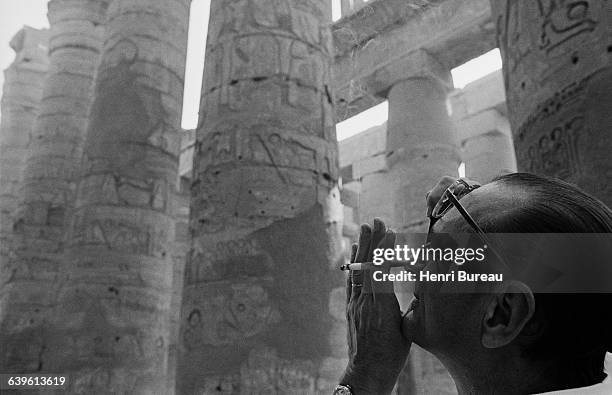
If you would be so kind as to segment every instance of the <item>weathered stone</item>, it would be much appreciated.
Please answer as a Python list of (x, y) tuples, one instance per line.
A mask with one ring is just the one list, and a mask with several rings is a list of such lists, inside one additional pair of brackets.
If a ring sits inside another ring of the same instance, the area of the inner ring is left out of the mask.
[(4, 271), (9, 268), (8, 263), (11, 247), (15, 214), (19, 204), (23, 172), (34, 123), (38, 114), (44, 79), (48, 66), (48, 60), (46, 49), (48, 38), (48, 31), (24, 27), (14, 37), (11, 41), (11, 46), (16, 54), (15, 60), (5, 72), (5, 79), (1, 107), (2, 115), (0, 127), (0, 281), (5, 282), (11, 273)]
[(341, 0), (340, 4), (341, 14), (342, 16), (346, 16), (356, 12), (363, 7), (366, 3), (366, 1), (362, 0)]
[(606, 204), (612, 204), (612, 184), (608, 181), (612, 175), (612, 165), (609, 159), (612, 143), (609, 134), (612, 124), (612, 114), (609, 110), (612, 99), (611, 65), (612, 47), (609, 40), (612, 24), (612, 9), (606, 1), (591, 0), (578, 2), (550, 1), (527, 2), (512, 0), (493, 0), (492, 4), (494, 18), (497, 24), (497, 38), (504, 62), (503, 66), (509, 117), (513, 132), (519, 170), (562, 178), (576, 184), (598, 197)]
[(180, 316), (183, 286), (186, 257), (189, 251), (190, 237), (188, 228), (189, 218), (189, 209), (190, 193), (189, 188), (190, 180), (181, 177), (178, 190), (173, 195), (175, 229), (174, 248), (172, 254), (173, 261), (172, 288), (172, 294), (170, 302), (170, 331), (168, 349), (168, 372), (167, 385), (169, 394), (174, 393), (176, 382), (176, 366), (180, 344), (178, 342), (180, 331)]
[(67, 278), (58, 292), (59, 305), (53, 325), (56, 330), (47, 347), (51, 365), (58, 371), (70, 372), (73, 381), (72, 392), (101, 393), (161, 394), (172, 393), (175, 348), (176, 322), (169, 310), (178, 300), (171, 287), (181, 287), (182, 268), (180, 247), (186, 240), (176, 241), (176, 218), (184, 217), (177, 192), (181, 104), (190, 0), (114, 0), (108, 8), (108, 20), (83, 151), (80, 183), (67, 239), (68, 251), (62, 270)]
[[(384, 87), (375, 75), (407, 65), (418, 63), (420, 54), (424, 52), (437, 60), (444, 70), (449, 70), (494, 48), (495, 44), (495, 29), (488, 0), (405, 1), (401, 0), (374, 0), (358, 11), (336, 22), (333, 26), (334, 45), (336, 50), (333, 70), (337, 104), (337, 120), (341, 121), (367, 109), (383, 101), (394, 82), (389, 80), (389, 84)], [(410, 71), (406, 70), (403, 75), (409, 75)]]
[[(180, 354), (176, 381), (179, 393), (329, 393), (344, 367), (345, 343), (338, 343), (338, 330), (342, 337), (343, 319), (333, 315), (342, 300), (335, 291), (342, 281), (336, 266), (340, 263), (341, 215), (330, 71), (331, 56), (331, 5), (327, 0), (288, 1), (238, 1), (212, 0), (199, 127), (195, 143), (190, 227), (194, 237), (185, 272)], [(324, 381), (319, 369), (322, 362), (337, 357), (337, 364), (329, 363)]]
[[(3, 281), (1, 295), (3, 308), (0, 320), (0, 344), (2, 344), (0, 370), (4, 372), (56, 372), (54, 364), (65, 351), (51, 348), (54, 329), (52, 322), (57, 319), (56, 310), (58, 306), (57, 293), (68, 276), (63, 270), (64, 258), (63, 245), (68, 215), (73, 204), (76, 178), (88, 112), (91, 101), (95, 66), (98, 62), (107, 0), (52, 0), (49, 4), (50, 35), (49, 40), (49, 71), (45, 80), (38, 115), (32, 132), (20, 196), (20, 208), (14, 221), (15, 241), (12, 246), (15, 254), (2, 268), (2, 273), (14, 273)], [(23, 320), (23, 312), (28, 312), (30, 320)], [(25, 347), (30, 351), (24, 353), (18, 351)]]

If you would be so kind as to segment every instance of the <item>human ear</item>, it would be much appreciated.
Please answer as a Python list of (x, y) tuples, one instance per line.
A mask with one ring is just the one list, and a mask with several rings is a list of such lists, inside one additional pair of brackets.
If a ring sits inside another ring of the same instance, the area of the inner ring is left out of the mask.
[(489, 348), (497, 348), (505, 346), (514, 340), (533, 316), (535, 311), (535, 298), (529, 287), (523, 283), (518, 281), (508, 281), (501, 284), (491, 297), (485, 309), (482, 321), (481, 342), (484, 347)]

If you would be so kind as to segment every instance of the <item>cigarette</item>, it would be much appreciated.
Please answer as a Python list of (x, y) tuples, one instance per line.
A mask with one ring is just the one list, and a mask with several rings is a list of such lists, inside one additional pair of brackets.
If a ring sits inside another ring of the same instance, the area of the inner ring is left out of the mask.
[(380, 268), (385, 267), (399, 267), (412, 266), (413, 271), (418, 269), (414, 265), (409, 262), (393, 261), (388, 261), (383, 264), (379, 266), (369, 262), (362, 262), (350, 263), (342, 265), (340, 269), (344, 271), (349, 270), (363, 270), (364, 266), (367, 269), (374, 269), (380, 267)]

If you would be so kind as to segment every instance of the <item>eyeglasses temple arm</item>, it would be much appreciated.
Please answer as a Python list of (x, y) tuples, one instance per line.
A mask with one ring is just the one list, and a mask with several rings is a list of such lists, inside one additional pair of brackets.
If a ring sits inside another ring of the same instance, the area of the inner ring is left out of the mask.
[(481, 239), (482, 242), (489, 246), (490, 250), (496, 255), (496, 257), (509, 272), (510, 268), (505, 261), (493, 246), (489, 239), (487, 237), (485, 233), (482, 229), (474, 220), (470, 215), (463, 207), (459, 202), (459, 200), (452, 194), (448, 194), (448, 198), (468, 223), (476, 232)]

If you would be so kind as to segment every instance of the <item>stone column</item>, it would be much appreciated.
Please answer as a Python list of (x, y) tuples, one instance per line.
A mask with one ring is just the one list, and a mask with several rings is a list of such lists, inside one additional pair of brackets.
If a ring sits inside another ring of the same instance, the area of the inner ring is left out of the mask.
[(397, 185), (392, 196), (395, 204), (394, 214), (401, 225), (398, 229), (415, 230), (424, 228), (420, 225), (425, 221), (426, 207), (425, 194), (438, 180), (443, 175), (456, 175), (460, 159), (454, 129), (447, 110), (446, 100), (449, 86), (436, 78), (427, 76), (407, 79), (394, 84), (389, 93), (389, 112), (387, 146), (387, 162), (389, 169), (389, 177)]
[[(446, 101), (449, 90), (450, 74), (439, 77), (433, 75), (415, 77), (400, 81), (393, 85), (389, 93), (389, 114), (387, 136), (387, 186), (393, 205), (393, 217), (392, 226), (399, 231), (410, 232), (426, 232), (427, 226), (425, 193), (444, 175), (457, 175), (460, 158), (453, 126), (448, 113)], [(435, 357), (414, 345), (411, 350), (408, 370), (410, 374), (403, 375), (413, 387), (409, 388), (402, 380), (398, 384), (402, 394), (423, 393), (432, 388), (439, 394), (453, 394), (454, 386), (452, 380), (441, 364)], [(412, 298), (412, 290), (402, 287), (400, 302), (404, 307)], [(379, 197), (384, 196), (384, 191), (378, 190), (370, 193), (377, 193)]]
[[(31, 138), (33, 126), (38, 113), (44, 79), (48, 66), (47, 48), (48, 42), (48, 30), (38, 30), (26, 26), (15, 35), (10, 44), (16, 55), (15, 60), (4, 72), (5, 76), (1, 109), (2, 113), (0, 127), (0, 270), (10, 267), (6, 264), (11, 250), (10, 244), (12, 240), (14, 217), (20, 202), (19, 194), (22, 188), (22, 177), (25, 165), (25, 160)], [(11, 274), (0, 271), (0, 282)]]
[(500, 114), (497, 110), (491, 109), (461, 120), (456, 125), (462, 148), (462, 159), (465, 164), (465, 174), (467, 178), (483, 183), (487, 183), (497, 176), (516, 171), (516, 159), (508, 120)]
[(109, 5), (104, 45), (94, 91), (94, 98), (84, 148), (81, 177), (68, 239), (68, 258), (63, 270), (68, 279), (60, 290), (55, 325), (57, 335), (48, 346), (49, 362), (57, 371), (70, 372), (73, 377), (71, 390), (76, 393), (119, 393), (140, 394), (163, 393), (167, 391), (168, 350), (170, 341), (170, 301), (172, 296), (175, 225), (173, 195), (176, 189), (180, 140), (180, 126), (190, 0), (115, 0)]
[[(427, 226), (425, 193), (444, 175), (457, 176), (460, 157), (455, 134), (447, 107), (447, 98), (451, 85), (451, 74), (426, 52), (422, 51), (412, 58), (381, 71), (375, 76), (374, 80), (383, 81), (388, 88), (389, 114), (388, 118), (385, 155), (371, 158), (370, 170), (363, 173), (359, 209), (361, 221), (371, 222), (374, 217), (381, 217), (390, 227), (398, 232), (426, 232)], [(411, 352), (409, 362), (398, 382), (397, 392), (401, 394), (421, 393), (431, 388), (442, 394), (454, 394), (454, 386), (451, 378), (435, 357), (414, 345)], [(413, 289), (408, 283), (397, 283), (396, 288), (401, 308), (406, 309), (412, 298)]]
[(466, 177), (484, 183), (499, 175), (516, 171), (516, 160), (510, 126), (506, 116), (507, 112), (502, 72), (498, 70), (465, 86), (464, 88), (455, 90), (449, 97), (452, 111), (452, 118), (457, 132), (457, 136), (462, 149), (462, 160), (465, 165), (465, 171)]
[(34, 126), (23, 177), (22, 204), (14, 224), (15, 234), (14, 244), (16, 256), (11, 258), (1, 272), (12, 274), (3, 278), (0, 300), (0, 372), (16, 372), (48, 371), (49, 364), (56, 356), (49, 356), (46, 335), (57, 299), (56, 293), (65, 273), (61, 270), (66, 219), (72, 205), (78, 164), (82, 150), (82, 143), (91, 101), (94, 73), (98, 61), (107, 4), (107, 0), (51, 0), (48, 12), (50, 26), (49, 49), (49, 70), (45, 81), (37, 119)]
[(331, 38), (331, 3), (327, 0), (276, 1), (272, 0), (242, 1), (212, 0), (201, 107), (194, 162), (190, 224), (193, 237), (192, 249), (187, 262), (182, 312), (181, 346), (177, 376), (177, 390), (182, 394), (223, 392), (230, 393), (330, 393), (346, 363), (346, 339), (344, 279), (340, 271), (341, 211), (338, 188), (337, 148), (330, 88)]
[(491, 0), (493, 16), (497, 24), (497, 38), (502, 54), (509, 117), (513, 132), (519, 170), (562, 178), (579, 186), (598, 197), (608, 205), (612, 205), (612, 164), (610, 160), (612, 120), (610, 108), (612, 101), (612, 46), (610, 39), (612, 32), (612, 9), (608, 2), (599, 0), (573, 1), (545, 1)]
[(388, 93), (389, 107), (389, 117), (387, 127), (387, 139), (386, 170), (363, 177), (360, 212), (362, 219), (367, 220), (371, 217), (380, 216), (396, 231), (426, 231), (426, 207), (425, 194), (437, 181), (443, 175), (456, 175), (460, 159), (452, 123), (449, 117), (446, 104), (450, 75), (446, 74), (443, 79), (430, 75), (417, 76), (395, 82)]

